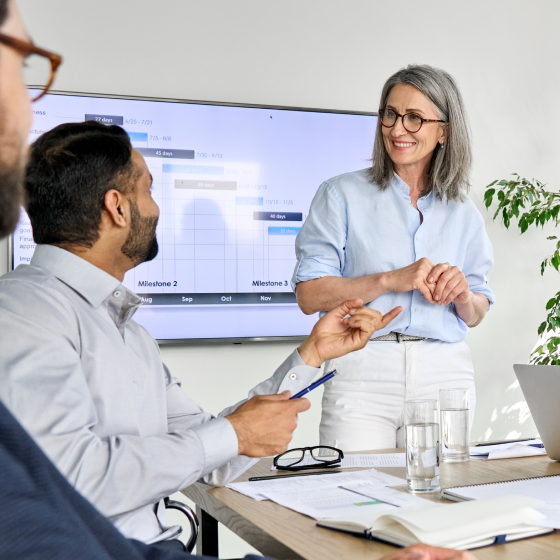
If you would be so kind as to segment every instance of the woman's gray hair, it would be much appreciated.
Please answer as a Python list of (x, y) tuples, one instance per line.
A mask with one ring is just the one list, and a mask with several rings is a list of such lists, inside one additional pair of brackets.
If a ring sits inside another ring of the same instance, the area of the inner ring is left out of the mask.
[[(446, 138), (443, 148), (435, 147), (429, 169), (429, 181), (423, 195), (433, 192), (438, 199), (450, 201), (464, 201), (470, 186), (470, 173), (472, 162), (472, 151), (469, 127), (462, 97), (455, 80), (445, 71), (426, 65), (410, 65), (392, 75), (384, 85), (380, 99), (379, 110), (385, 109), (389, 95), (393, 87), (398, 84), (407, 84), (413, 86), (427, 97), (433, 105), (439, 120), (444, 120), (448, 127)], [(371, 175), (372, 181), (382, 190), (387, 188), (393, 176), (393, 163), (387, 152), (383, 140), (381, 118), (378, 118), (374, 147)]]

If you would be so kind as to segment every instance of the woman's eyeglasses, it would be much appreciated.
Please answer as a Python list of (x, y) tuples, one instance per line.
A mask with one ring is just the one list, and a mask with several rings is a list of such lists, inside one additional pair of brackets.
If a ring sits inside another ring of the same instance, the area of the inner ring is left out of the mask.
[(399, 117), (400, 119), (401, 117), (403, 126), (409, 133), (414, 133), (419, 131), (424, 123), (431, 123), (436, 122), (441, 123), (445, 123), (446, 121), (434, 119), (425, 119), (414, 113), (409, 113), (402, 115), (397, 113), (391, 109), (384, 109), (379, 111), (381, 118), (381, 125), (387, 128), (392, 128), (396, 123)]
[(51, 87), (55, 79), (58, 68), (62, 62), (63, 58), (59, 55), (36, 46), (32, 43), (28, 42), (0, 33), (0, 43), (15, 50), (24, 56), (25, 60), (23, 68), (23, 78), (26, 85), (31, 87), (29, 90), (32, 101), (36, 101), (45, 95)]
[(313, 446), (315, 447), (296, 448), (285, 452), (275, 457), (273, 462), (275, 467), (280, 470), (289, 470), (294, 471), (299, 470), (314, 469), (326, 467), (337, 467), (344, 457), (342, 450), (328, 446)]

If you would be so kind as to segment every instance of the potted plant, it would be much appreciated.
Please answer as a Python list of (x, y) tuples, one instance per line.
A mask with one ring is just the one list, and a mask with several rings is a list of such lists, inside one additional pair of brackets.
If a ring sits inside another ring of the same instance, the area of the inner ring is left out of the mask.
[[(498, 216), (508, 229), (513, 219), (517, 219), (517, 224), (522, 234), (526, 232), (531, 226), (542, 227), (548, 222), (552, 222), (557, 226), (559, 222), (560, 204), (560, 193), (553, 192), (546, 190), (544, 184), (536, 180), (531, 181), (514, 174), (512, 180), (496, 180), (486, 187), (484, 198), (486, 208), (490, 208), (496, 197), (498, 204), (497, 209), (493, 217), (494, 221)], [(531, 363), (541, 365), (560, 365), (560, 337), (556, 336), (557, 331), (560, 327), (560, 291), (546, 303), (547, 319), (541, 323), (538, 329), (538, 336), (550, 334), (552, 335), (535, 349), (531, 356)], [(555, 236), (550, 236), (546, 238), (556, 243), (554, 253), (546, 257), (541, 264), (541, 276), (548, 267), (552, 267), (558, 272), (560, 265), (560, 240)]]

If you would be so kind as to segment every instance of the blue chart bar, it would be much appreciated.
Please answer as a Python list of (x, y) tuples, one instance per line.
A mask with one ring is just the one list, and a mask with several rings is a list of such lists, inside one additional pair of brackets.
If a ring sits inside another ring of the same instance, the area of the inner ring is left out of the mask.
[(162, 173), (179, 173), (190, 174), (213, 175), (224, 175), (224, 167), (218, 166), (189, 165), (188, 165), (162, 164)]
[(268, 226), (268, 235), (297, 235), (301, 228), (299, 227), (278, 227)]
[(148, 134), (143, 132), (131, 132), (129, 131), (127, 132), (132, 142), (147, 142), (148, 140)]
[(263, 205), (263, 197), (251, 197), (237, 196), (236, 199), (236, 204), (238, 205), (261, 206)]
[(303, 217), (302, 213), (286, 212), (271, 212), (253, 212), (253, 220), (274, 221), (296, 221), (300, 222), (303, 221)]

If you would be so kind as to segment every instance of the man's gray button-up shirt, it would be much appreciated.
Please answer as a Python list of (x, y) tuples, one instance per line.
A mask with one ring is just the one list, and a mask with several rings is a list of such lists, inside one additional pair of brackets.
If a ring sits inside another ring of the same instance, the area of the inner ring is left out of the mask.
[[(234, 429), (224, 417), (242, 403), (224, 410), (217, 419), (205, 412), (183, 391), (162, 362), (157, 344), (147, 331), (131, 319), (142, 299), (124, 287), (117, 279), (72, 253), (52, 245), (38, 245), (30, 265), (22, 265), (0, 279), (0, 398), (75, 488), (87, 498), (127, 536), (149, 543), (177, 535), (177, 528), (168, 528), (157, 504), (165, 497), (201, 478), (210, 484), (223, 485), (251, 466), (254, 460), (237, 455), (238, 443)], [(319, 370), (305, 365), (295, 350), (270, 378), (253, 389), (248, 395), (274, 393), (286, 390), (299, 391), (311, 382)]]

